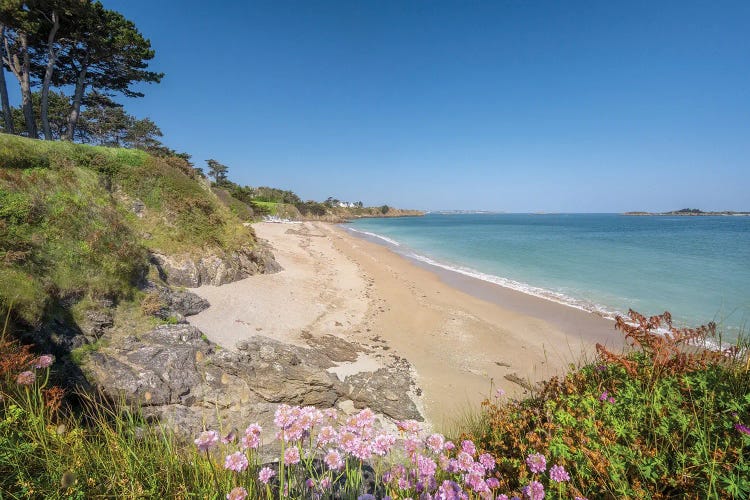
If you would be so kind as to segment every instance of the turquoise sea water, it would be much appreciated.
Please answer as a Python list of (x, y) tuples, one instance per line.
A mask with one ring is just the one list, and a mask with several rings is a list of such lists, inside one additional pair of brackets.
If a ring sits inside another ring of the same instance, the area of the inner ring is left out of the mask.
[(346, 225), (348, 229), (364, 233), (410, 257), (512, 288), (608, 316), (634, 309), (646, 315), (670, 310), (677, 324), (694, 326), (715, 320), (728, 338), (736, 337), (750, 319), (750, 217), (636, 217), (611, 214), (429, 214), (424, 217), (389, 219), (362, 219)]

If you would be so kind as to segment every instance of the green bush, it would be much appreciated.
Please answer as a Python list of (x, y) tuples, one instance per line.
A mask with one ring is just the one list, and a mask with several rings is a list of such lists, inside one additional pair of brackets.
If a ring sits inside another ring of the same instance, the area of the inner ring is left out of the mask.
[[(673, 335), (664, 336), (641, 324), (634, 326), (637, 350), (627, 356), (616, 356), (603, 349), (602, 360), (545, 383), (537, 396), (520, 402), (484, 401), (482, 424), (470, 434), (488, 452), (504, 457), (500, 464), (509, 488), (515, 488), (527, 481), (530, 475), (522, 459), (529, 453), (542, 453), (550, 460), (563, 464), (570, 473), (574, 486), (589, 498), (750, 498), (750, 437), (741, 426), (750, 424), (750, 373), (742, 360), (743, 350), (735, 348), (722, 353), (703, 352), (683, 343), (685, 331), (674, 329)], [(657, 351), (649, 349), (649, 345), (660, 345)]]

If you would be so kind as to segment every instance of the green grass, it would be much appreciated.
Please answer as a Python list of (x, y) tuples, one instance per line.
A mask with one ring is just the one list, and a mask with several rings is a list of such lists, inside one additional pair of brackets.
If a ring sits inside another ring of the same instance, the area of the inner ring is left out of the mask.
[(253, 200), (251, 204), (256, 212), (260, 214), (266, 215), (270, 215), (275, 216), (278, 212), (278, 203), (274, 202), (259, 201)]
[[(99, 147), (63, 142), (39, 141), (0, 133), (0, 290), (0, 303), (12, 304), (15, 315), (28, 325), (38, 325), (57, 303), (105, 297), (119, 301), (135, 300), (137, 290), (136, 284), (148, 269), (148, 250), (174, 255), (197, 255), (207, 252), (221, 254), (254, 244), (254, 235), (210, 190), (183, 161), (176, 158), (155, 158), (139, 150)], [(145, 217), (137, 217), (131, 209), (135, 199), (145, 203)]]

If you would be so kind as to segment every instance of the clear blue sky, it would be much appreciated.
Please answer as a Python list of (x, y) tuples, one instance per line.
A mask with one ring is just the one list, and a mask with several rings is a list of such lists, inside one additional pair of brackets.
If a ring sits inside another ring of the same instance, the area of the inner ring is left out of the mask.
[(227, 1), (213, 4), (203, 1), (104, 0), (105, 6), (124, 12), (150, 38), (157, 54), (151, 68), (167, 73), (161, 85), (147, 86), (145, 99), (122, 100), (132, 114), (151, 117), (162, 127), (167, 145), (191, 153), (198, 164), (212, 157), (230, 166), (230, 178), (241, 184), (268, 185), (295, 190), (302, 198), (322, 200), (329, 196), (372, 204), (429, 209), (482, 209), (518, 211), (611, 212), (640, 209), (661, 210), (684, 208), (750, 210), (750, 1), (431, 1)]

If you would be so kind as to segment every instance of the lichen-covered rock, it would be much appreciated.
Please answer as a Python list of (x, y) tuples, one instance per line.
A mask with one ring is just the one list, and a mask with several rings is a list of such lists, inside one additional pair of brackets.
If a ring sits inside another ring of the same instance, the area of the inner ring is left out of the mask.
[(190, 325), (162, 325), (140, 337), (129, 336), (120, 340), (114, 348), (92, 353), (86, 367), (95, 382), (102, 390), (104, 394), (116, 400), (122, 397), (129, 403), (150, 406), (183, 403), (186, 396), (202, 383), (198, 364), (202, 358), (211, 352), (212, 347), (203, 339), (200, 330)]

